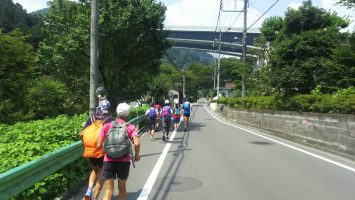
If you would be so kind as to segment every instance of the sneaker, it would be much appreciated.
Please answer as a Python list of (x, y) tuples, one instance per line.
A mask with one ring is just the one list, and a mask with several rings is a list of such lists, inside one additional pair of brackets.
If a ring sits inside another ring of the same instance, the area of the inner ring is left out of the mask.
[(92, 195), (92, 191), (87, 191), (85, 195), (85, 198), (83, 199), (87, 200), (91, 200)]

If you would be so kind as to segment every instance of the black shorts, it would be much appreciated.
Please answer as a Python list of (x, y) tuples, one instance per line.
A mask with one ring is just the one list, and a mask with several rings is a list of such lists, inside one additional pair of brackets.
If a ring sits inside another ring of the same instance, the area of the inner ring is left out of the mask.
[(186, 114), (184, 112), (183, 116), (186, 117), (190, 117), (190, 113)]
[(104, 162), (103, 167), (103, 171), (102, 175), (104, 180), (111, 179), (111, 178), (114, 179), (118, 178), (122, 180), (127, 180), (127, 179), (129, 175), (130, 166), (130, 162)]
[(96, 166), (100, 168), (104, 167), (103, 166), (103, 163), (104, 157), (100, 157), (102, 158), (89, 158), (89, 160), (91, 167), (96, 167)]
[(154, 130), (155, 129), (156, 121), (155, 119), (149, 119), (148, 124), (149, 124), (149, 128), (150, 130)]

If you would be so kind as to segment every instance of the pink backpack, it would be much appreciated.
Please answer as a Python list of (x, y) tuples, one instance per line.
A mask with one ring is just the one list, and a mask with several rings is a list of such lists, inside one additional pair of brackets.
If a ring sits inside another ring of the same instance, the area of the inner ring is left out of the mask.
[(164, 106), (162, 110), (162, 115), (164, 118), (167, 117), (171, 117), (171, 110), (170, 106)]

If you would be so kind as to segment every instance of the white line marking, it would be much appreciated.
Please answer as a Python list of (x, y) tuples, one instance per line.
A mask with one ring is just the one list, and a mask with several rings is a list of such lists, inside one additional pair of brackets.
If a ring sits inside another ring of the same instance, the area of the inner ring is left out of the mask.
[(218, 118), (206, 108), (206, 104), (204, 104), (204, 107), (207, 112), (216, 119), (222, 123), (239, 129), (253, 134), (263, 138), (271, 141), (277, 143), (295, 150), (311, 156), (322, 160), (333, 164), (348, 170), (355, 172), (355, 168), (353, 168), (335, 161), (329, 159), (315, 154), (307, 151), (290, 145), (262, 135), (249, 130), (223, 121)]
[[(153, 169), (149, 176), (149, 177), (144, 186), (137, 200), (147, 200), (150, 193), (160, 171), (168, 152), (170, 148), (172, 143), (167, 143), (165, 146), (163, 151)], [(174, 129), (173, 133), (169, 139), (169, 142), (172, 142), (174, 138), (177, 131), (177, 129)]]

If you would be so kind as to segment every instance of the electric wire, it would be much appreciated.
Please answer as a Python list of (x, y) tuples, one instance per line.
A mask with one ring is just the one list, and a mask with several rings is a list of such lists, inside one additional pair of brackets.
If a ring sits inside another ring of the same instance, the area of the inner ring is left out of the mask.
[(256, 23), (270, 10), (276, 5), (277, 2), (278, 4), (279, 0), (276, 0), (262, 15), (253, 23), (251, 23), (253, 24), (249, 26), (246, 30), (248, 30)]

